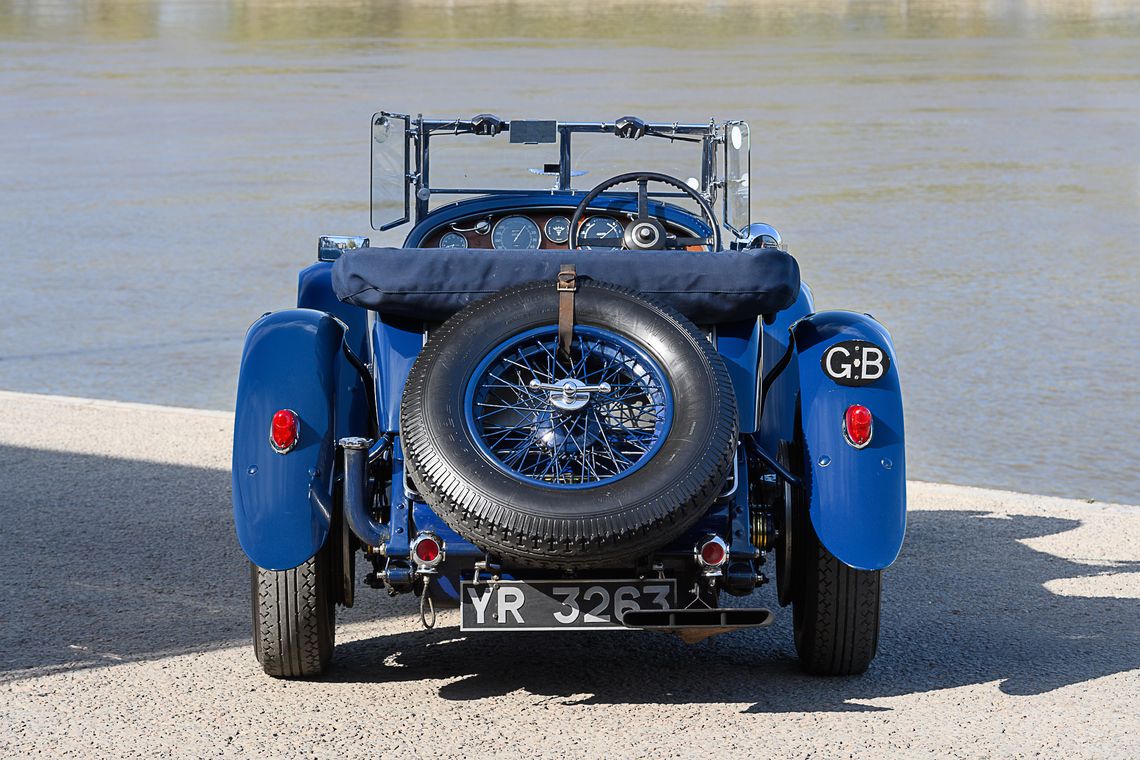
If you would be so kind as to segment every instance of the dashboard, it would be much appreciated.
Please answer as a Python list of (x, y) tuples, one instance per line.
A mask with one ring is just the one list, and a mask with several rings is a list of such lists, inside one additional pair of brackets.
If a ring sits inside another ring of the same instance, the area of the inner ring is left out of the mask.
[[(568, 249), (571, 210), (512, 209), (505, 211), (480, 214), (443, 224), (422, 237), (421, 247), (432, 248), (523, 249)], [(581, 249), (603, 248), (611, 250), (618, 248), (632, 214), (612, 211), (600, 211), (586, 214), (580, 223), (578, 242)], [(663, 222), (669, 232), (682, 236), (692, 236), (692, 232), (675, 224)], [(591, 241), (607, 241), (599, 245), (591, 245)]]

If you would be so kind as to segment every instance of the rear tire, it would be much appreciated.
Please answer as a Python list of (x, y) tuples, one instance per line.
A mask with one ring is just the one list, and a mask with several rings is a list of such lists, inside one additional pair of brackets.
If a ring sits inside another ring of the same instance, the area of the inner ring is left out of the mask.
[(797, 521), (798, 592), (793, 601), (793, 621), (795, 644), (803, 670), (814, 675), (840, 676), (864, 673), (876, 655), (879, 627), (881, 587), (881, 571), (858, 570), (842, 563), (821, 544), (806, 516), (800, 511), (801, 519)]
[(282, 571), (265, 570), (251, 563), (251, 601), (255, 655), (266, 673), (276, 678), (310, 678), (319, 676), (325, 671), (332, 656), (335, 640), (335, 606), (332, 584), (332, 566), (329, 549), (334, 542), (329, 541), (315, 556), (296, 568)]

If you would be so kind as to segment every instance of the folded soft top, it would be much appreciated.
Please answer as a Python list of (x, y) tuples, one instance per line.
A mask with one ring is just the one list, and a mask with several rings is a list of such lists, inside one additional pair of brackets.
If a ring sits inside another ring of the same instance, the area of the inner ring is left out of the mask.
[(797, 297), (800, 281), (798, 263), (787, 253), (773, 249), (714, 252), (595, 250), (514, 250), (367, 248), (346, 253), (334, 263), (332, 281), (339, 300), (385, 314), (434, 321), (443, 320), (474, 301), (509, 287), (540, 280), (550, 281), (552, 289), (561, 264), (574, 264), (579, 276), (629, 287), (672, 306), (697, 323), (709, 324), (750, 319), (762, 314), (771, 314), (790, 306)]

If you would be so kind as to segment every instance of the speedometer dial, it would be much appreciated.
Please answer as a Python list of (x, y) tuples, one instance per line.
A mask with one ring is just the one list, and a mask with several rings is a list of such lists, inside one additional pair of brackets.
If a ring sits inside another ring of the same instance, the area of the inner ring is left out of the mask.
[[(578, 234), (579, 247), (586, 250), (609, 248), (620, 248), (620, 242), (624, 234), (624, 228), (618, 220), (604, 216), (596, 215), (588, 218), (583, 222)], [(607, 241), (604, 243), (591, 245), (591, 241)]]
[(519, 215), (512, 215), (500, 219), (495, 225), (492, 232), (492, 246), (497, 249), (536, 249), (540, 247), (541, 239), (541, 233), (536, 223), (528, 217)]

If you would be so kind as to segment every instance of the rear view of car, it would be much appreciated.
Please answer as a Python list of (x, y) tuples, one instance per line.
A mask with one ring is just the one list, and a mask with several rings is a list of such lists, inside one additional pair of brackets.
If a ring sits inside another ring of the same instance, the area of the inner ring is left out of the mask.
[[(462, 631), (620, 629), (674, 632), (689, 641), (772, 622), (765, 606), (723, 605), (723, 595), (750, 596), (774, 579), (776, 602), (792, 606), (796, 646), (806, 671), (823, 674), (861, 673), (876, 654), (881, 571), (898, 555), (905, 524), (905, 472), (901, 400), (891, 338), (871, 317), (853, 312), (818, 312), (776, 230), (749, 218), (748, 125), (651, 123), (629, 116), (610, 122), (506, 121), (485, 113), (468, 120), (435, 120), (382, 113), (373, 118), (374, 181), (385, 156), (403, 156), (391, 220), (374, 200), (373, 223), (382, 229), (415, 220), (401, 247), (369, 247), (367, 239), (323, 238), (317, 262), (301, 272), (297, 308), (265, 315), (247, 334), (239, 383), (233, 466), (235, 518), (239, 540), (250, 559), (255, 651), (266, 673), (305, 678), (323, 673), (334, 652), (336, 606), (354, 603), (359, 559), (367, 586), (416, 595), (424, 625), (434, 625), (436, 607), (458, 606)], [(545, 165), (554, 189), (505, 191), (433, 187), (429, 177), (428, 144), (447, 135), (550, 146), (557, 162)], [(576, 139), (684, 141), (700, 144), (702, 159), (690, 180), (654, 171), (620, 173), (584, 190), (572, 188), (571, 143)]]

